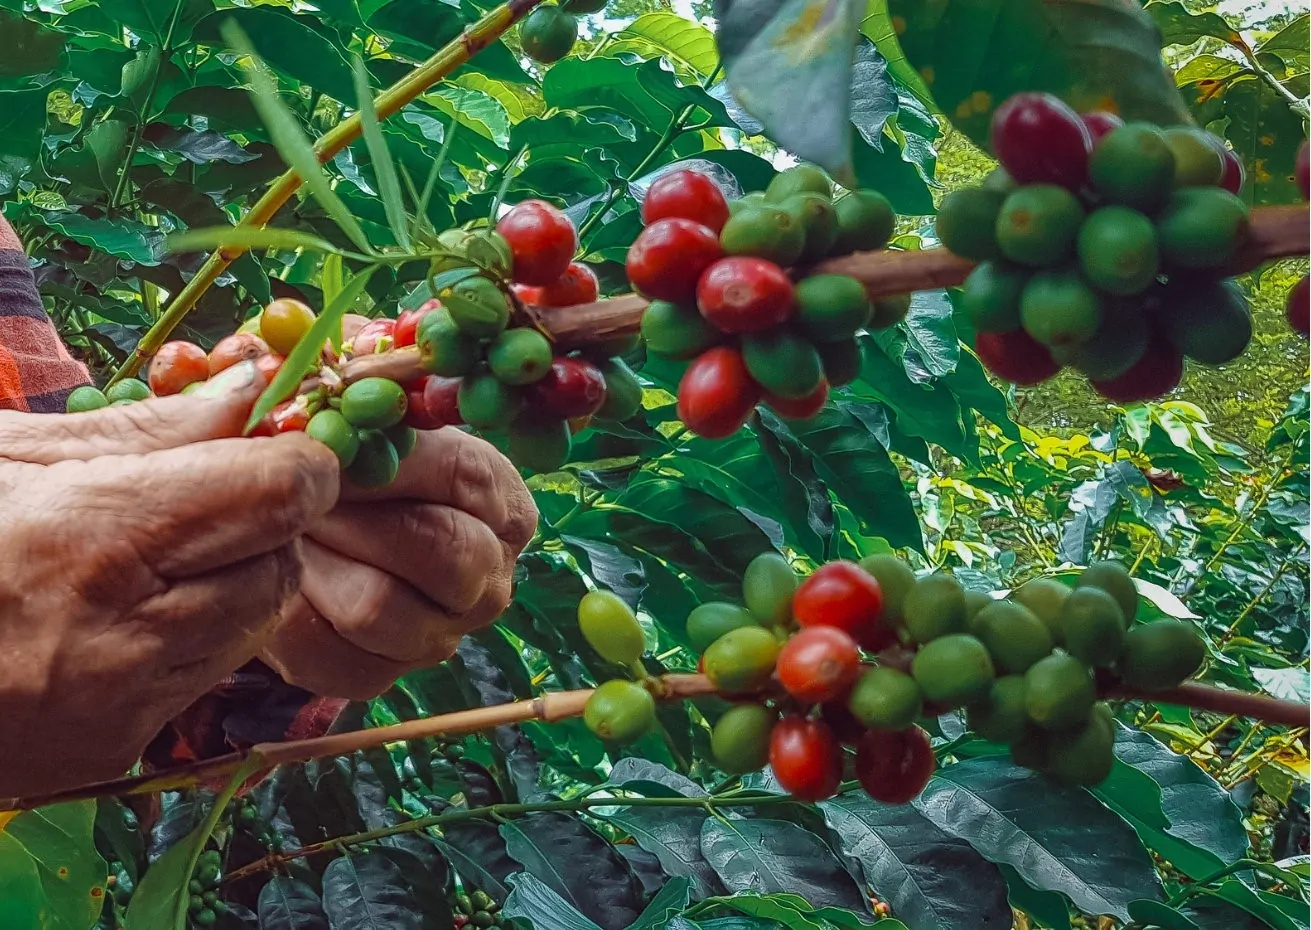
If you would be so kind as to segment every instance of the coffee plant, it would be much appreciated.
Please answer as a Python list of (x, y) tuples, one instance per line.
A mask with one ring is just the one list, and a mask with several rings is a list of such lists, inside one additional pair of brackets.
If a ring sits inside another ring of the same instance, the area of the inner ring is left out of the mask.
[(49, 799), (11, 799), (0, 814), (0, 927), (67, 930), (526, 928), (542, 930), (947, 930), (1308, 927), (1308, 438), (1306, 232), (1308, 15), (1246, 27), (1176, 0), (715, 3), (713, 20), (594, 0), (335, 0), (312, 7), (187, 0), (0, 1), (0, 192), (60, 333), (98, 377), (67, 397), (69, 414), (193, 390), (247, 360), (270, 378), (247, 433), (303, 430), (332, 449), (352, 483), (386, 485), (422, 429), (471, 428), (523, 468), (541, 515), (507, 612), (442, 663), (347, 711), (348, 743), (271, 746)]

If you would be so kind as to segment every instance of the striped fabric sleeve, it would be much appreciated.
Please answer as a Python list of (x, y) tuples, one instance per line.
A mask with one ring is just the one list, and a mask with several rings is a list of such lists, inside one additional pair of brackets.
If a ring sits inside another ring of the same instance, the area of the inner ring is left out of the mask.
[[(309, 738), (326, 733), (347, 705), (345, 701), (320, 697), (284, 682), (276, 673), (260, 663), (253, 662), (239, 670), (163, 729), (148, 749), (143, 760), (149, 767), (160, 768), (221, 754), (257, 743)], [(0, 215), (0, 408), (38, 413), (63, 412), (69, 391), (92, 381), (87, 370), (68, 353), (42, 303), (24, 251), (11, 226)]]

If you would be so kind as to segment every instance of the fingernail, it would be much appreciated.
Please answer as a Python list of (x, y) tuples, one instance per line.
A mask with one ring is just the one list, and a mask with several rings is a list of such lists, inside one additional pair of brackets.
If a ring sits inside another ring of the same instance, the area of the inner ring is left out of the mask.
[(259, 372), (254, 361), (246, 360), (230, 367), (210, 379), (194, 392), (193, 396), (205, 398), (216, 398), (239, 392), (254, 384)]

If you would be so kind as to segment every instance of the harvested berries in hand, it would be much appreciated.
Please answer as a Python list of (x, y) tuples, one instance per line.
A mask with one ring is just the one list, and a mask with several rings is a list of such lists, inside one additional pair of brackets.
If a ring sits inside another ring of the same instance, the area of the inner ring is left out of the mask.
[(294, 299), (285, 298), (275, 300), (268, 304), (259, 316), (259, 334), (272, 351), (284, 356), (290, 353), (310, 329), (315, 320), (315, 313), (304, 303)]
[(205, 381), (210, 375), (208, 356), (200, 346), (184, 341), (171, 341), (162, 345), (150, 363), (148, 381), (151, 391), (158, 396), (167, 396), (179, 393), (190, 384)]
[(237, 333), (221, 339), (208, 354), (208, 374), (212, 376), (240, 362), (257, 359), (269, 353), (270, 349), (263, 339), (251, 333)]

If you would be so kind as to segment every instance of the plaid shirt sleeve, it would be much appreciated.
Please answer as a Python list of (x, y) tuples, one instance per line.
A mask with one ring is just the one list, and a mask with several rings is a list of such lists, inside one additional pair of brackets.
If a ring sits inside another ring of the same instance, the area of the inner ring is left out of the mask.
[[(149, 767), (161, 768), (225, 753), (257, 743), (316, 737), (327, 732), (345, 708), (347, 701), (319, 697), (283, 681), (275, 672), (258, 662), (252, 662), (232, 675), (163, 729), (146, 751), (144, 760)], [(22, 245), (8, 223), (0, 215), (0, 408), (37, 413), (63, 413), (68, 392), (91, 381), (88, 370), (68, 353), (42, 303)]]

